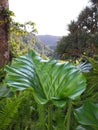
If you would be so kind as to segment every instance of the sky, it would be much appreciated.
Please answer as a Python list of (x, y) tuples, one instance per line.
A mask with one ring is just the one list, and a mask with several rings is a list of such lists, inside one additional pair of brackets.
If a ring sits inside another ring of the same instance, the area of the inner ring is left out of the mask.
[(15, 14), (15, 21), (22, 23), (29, 21), (35, 22), (36, 24), (36, 28), (38, 32), (38, 35), (44, 35), (46, 34), (51, 35), (55, 35), (60, 36), (67, 35), (68, 31), (67, 30), (67, 25), (71, 23), (69, 22), (72, 20), (76, 20), (76, 19), (83, 8), (84, 8), (89, 4), (89, 0), (9, 0), (9, 6), (10, 10), (12, 10)]

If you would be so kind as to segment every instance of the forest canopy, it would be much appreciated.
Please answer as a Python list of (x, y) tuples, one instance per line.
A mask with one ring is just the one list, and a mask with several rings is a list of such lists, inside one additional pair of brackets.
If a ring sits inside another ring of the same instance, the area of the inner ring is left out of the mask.
[(93, 57), (91, 56), (98, 54), (98, 2), (93, 0), (91, 1), (91, 5), (84, 8), (79, 15), (76, 21), (74, 20), (68, 25), (68, 29), (69, 33), (67, 36), (63, 36), (58, 43), (55, 52), (61, 60), (62, 59), (75, 59), (79, 58), (83, 55), (89, 56)]

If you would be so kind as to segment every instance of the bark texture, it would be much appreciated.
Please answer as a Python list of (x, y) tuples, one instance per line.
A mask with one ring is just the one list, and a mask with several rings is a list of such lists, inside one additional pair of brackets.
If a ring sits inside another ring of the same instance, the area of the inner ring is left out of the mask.
[(9, 4), (8, 0), (0, 0), (0, 68), (9, 61), (9, 46), (8, 42), (9, 36), (9, 24), (8, 15), (7, 15), (5, 10), (8, 10), (9, 8), (8, 2)]

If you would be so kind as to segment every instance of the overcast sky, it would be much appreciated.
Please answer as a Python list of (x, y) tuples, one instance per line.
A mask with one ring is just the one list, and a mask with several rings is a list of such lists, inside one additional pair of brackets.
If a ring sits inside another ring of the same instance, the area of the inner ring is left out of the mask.
[(12, 10), (15, 14), (16, 15), (15, 20), (22, 23), (28, 21), (32, 21), (36, 23), (36, 27), (38, 31), (38, 34), (43, 34), (58, 35), (63, 36), (61, 35), (66, 35), (67, 31), (67, 26), (70, 22), (71, 20), (75, 20), (78, 16), (82, 9), (86, 7), (85, 6), (89, 4), (89, 0), (9, 0), (9, 4), (10, 10)]

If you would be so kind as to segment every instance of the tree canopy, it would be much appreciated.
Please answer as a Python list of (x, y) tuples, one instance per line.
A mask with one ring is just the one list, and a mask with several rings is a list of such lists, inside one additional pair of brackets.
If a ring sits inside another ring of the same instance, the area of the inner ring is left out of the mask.
[(98, 35), (98, 21), (97, 4), (98, 2), (96, 1), (92, 1), (92, 5), (90, 6), (85, 7), (81, 12), (78, 17), (76, 21), (73, 20), (68, 26), (68, 28), (69, 34), (67, 36), (63, 36), (58, 43), (55, 52), (56, 50), (56, 54), (62, 59), (75, 59), (81, 57), (81, 55), (86, 54), (88, 56), (93, 56), (93, 55), (98, 53)]

